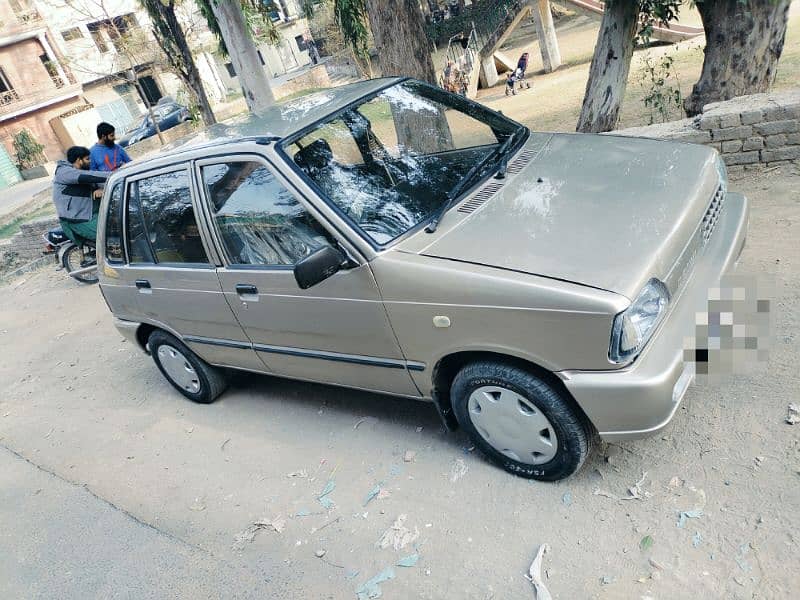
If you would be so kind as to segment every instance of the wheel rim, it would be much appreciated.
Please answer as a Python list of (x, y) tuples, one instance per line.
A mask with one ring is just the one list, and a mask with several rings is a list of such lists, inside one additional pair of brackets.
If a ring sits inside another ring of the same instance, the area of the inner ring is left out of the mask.
[(173, 347), (165, 344), (160, 346), (157, 352), (160, 363), (169, 378), (176, 386), (192, 393), (198, 393), (201, 387), (199, 378), (195, 370), (186, 358), (180, 351)]
[[(68, 273), (75, 271), (88, 265), (84, 264), (87, 262), (85, 254), (82, 247), (77, 246), (73, 246), (67, 250), (65, 257), (65, 267)], [(82, 282), (92, 283), (98, 280), (96, 271), (94, 272), (75, 276), (75, 279)]]
[(523, 396), (506, 388), (495, 386), (483, 386), (476, 389), (469, 397), (468, 408), (470, 419), (481, 437), (500, 453), (516, 461), (526, 464), (538, 465), (546, 463), (554, 458), (558, 449), (558, 442), (555, 430), (546, 416), (531, 402)]

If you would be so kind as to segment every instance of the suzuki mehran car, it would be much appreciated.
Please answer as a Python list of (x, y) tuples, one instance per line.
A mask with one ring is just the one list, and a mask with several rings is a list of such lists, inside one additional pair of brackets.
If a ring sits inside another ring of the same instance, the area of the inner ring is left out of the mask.
[(101, 288), (119, 330), (149, 353), (167, 380), (188, 399), (208, 404), (225, 389), (227, 370), (236, 369), (432, 401), (448, 428), (463, 427), (486, 456), (515, 475), (555, 481), (574, 473), (586, 461), (593, 439), (622, 440), (657, 433), (671, 420), (693, 378), (692, 364), (684, 361), (684, 336), (692, 332), (696, 311), (723, 273), (733, 267), (745, 243), (748, 209), (745, 197), (727, 191), (725, 167), (715, 151), (702, 146), (609, 136), (537, 133), (486, 107), (418, 81), (396, 78), (367, 81), (316, 94), (206, 131), (116, 173), (109, 179), (101, 210), (98, 254)]

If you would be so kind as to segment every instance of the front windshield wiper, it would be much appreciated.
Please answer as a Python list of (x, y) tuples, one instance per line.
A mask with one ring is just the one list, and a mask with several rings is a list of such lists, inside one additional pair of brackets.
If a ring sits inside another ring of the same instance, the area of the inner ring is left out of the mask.
[(501, 160), (497, 167), (503, 171), (503, 176), (505, 176), (505, 161), (502, 160), (509, 150), (512, 143), (521, 129), (512, 132), (501, 145), (493, 152), (489, 154), (466, 173), (462, 180), (457, 183), (446, 196), (445, 201), (437, 214), (424, 230), (428, 233), (434, 233), (444, 215), (454, 204), (463, 190), (482, 174), (487, 165), (494, 160), (500, 158)]

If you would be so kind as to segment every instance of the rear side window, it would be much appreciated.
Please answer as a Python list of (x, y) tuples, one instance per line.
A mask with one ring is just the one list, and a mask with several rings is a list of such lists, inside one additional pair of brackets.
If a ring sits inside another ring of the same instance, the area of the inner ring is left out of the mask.
[[(208, 264), (208, 260), (202, 241), (192, 205), (188, 171), (175, 171), (139, 180), (131, 184), (128, 209), (129, 219), (129, 235), (131, 250), (131, 262), (149, 262), (177, 264)], [(134, 249), (134, 244), (144, 242), (140, 251)]]
[(130, 264), (150, 264), (155, 262), (151, 251), (143, 221), (136, 184), (132, 183), (128, 189), (127, 224), (128, 254)]
[(106, 258), (109, 263), (123, 263), (122, 237), (122, 218), (121, 208), (122, 192), (123, 186), (119, 182), (113, 189), (111, 193), (106, 220), (105, 231)]

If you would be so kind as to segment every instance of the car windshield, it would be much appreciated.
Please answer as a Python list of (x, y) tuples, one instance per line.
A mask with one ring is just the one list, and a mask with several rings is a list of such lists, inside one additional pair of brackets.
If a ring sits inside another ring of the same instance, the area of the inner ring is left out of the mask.
[[(514, 149), (523, 136), (516, 136), (524, 127), (474, 102), (418, 81), (405, 81), (390, 86), (315, 125), (311, 131), (285, 141), (282, 148), (300, 170), (315, 183), (324, 196), (376, 245), (385, 245), (418, 225), (435, 217), (454, 199), (451, 195), (453, 190), (467, 191), (498, 166), (503, 159), (502, 152)], [(516, 138), (511, 144), (502, 145), (512, 136)]]

